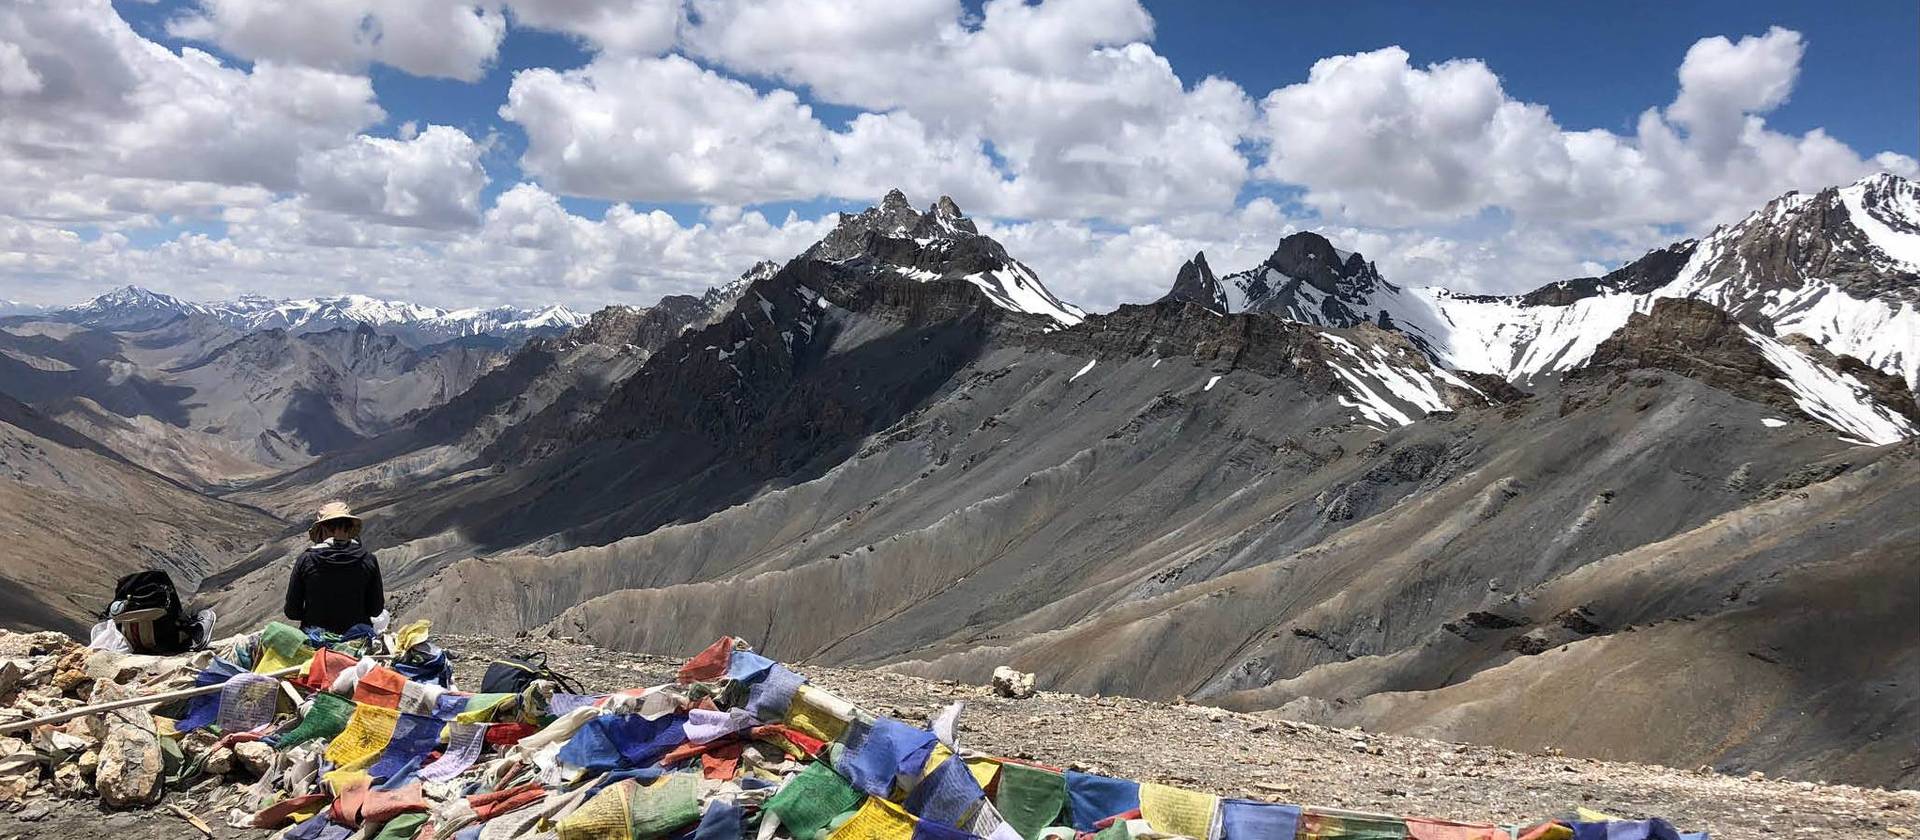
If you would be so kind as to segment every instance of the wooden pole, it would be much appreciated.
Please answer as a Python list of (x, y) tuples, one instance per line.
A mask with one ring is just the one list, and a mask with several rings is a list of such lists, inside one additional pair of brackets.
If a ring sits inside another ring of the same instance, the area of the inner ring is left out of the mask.
[[(224, 687), (222, 683), (136, 697), (131, 697), (77, 708), (24, 721), (0, 724), (0, 735), (31, 729), (40, 725), (58, 723), (80, 717), (134, 707), (151, 705), (218, 692)], [(263, 674), (276, 679), (299, 673), (306, 666), (298, 665)]]

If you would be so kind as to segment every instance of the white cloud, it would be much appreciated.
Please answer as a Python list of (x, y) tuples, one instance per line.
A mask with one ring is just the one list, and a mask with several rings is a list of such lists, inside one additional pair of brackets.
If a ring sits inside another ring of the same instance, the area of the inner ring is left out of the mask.
[(1510, 99), (1491, 70), (1478, 60), (1454, 60), (1416, 69), (1399, 47), (1316, 61), (1307, 81), (1272, 91), (1262, 103), (1266, 158), (1256, 173), (1262, 179), (1306, 187), (1306, 201), (1334, 219), (1393, 225), (1455, 220), (1496, 208), (1523, 222), (1593, 230), (1666, 223), (1696, 226), (1738, 215), (1789, 189), (1815, 190), (1881, 169), (1912, 174), (1913, 159), (1885, 154), (1868, 161), (1819, 130), (1797, 137), (1769, 130), (1760, 114), (1786, 100), (1803, 50), (1799, 34), (1779, 28), (1734, 42), (1716, 36), (1696, 43), (1681, 66), (1679, 95), (1671, 106), (1642, 113), (1634, 136), (1561, 129), (1544, 106)]
[(352, 144), (306, 156), (298, 166), (300, 188), (315, 207), (405, 224), (446, 227), (476, 223), (480, 218), (480, 192), (489, 180), (480, 163), (481, 146), (461, 130), (436, 124), (406, 140), (361, 136)]
[[(1055, 0), (1033, 5), (1017, 0), (992, 0), (975, 20), (955, 0), (778, 0), (766, 4), (734, 0), (694, 0), (682, 41), (695, 55), (733, 71), (769, 77), (801, 87), (818, 100), (911, 117), (931, 134), (990, 148), (999, 157), (997, 188), (972, 202), (980, 212), (1011, 216), (1135, 220), (1231, 207), (1247, 175), (1247, 163), (1236, 147), (1253, 119), (1253, 106), (1236, 84), (1213, 78), (1185, 87), (1166, 60), (1143, 41), (1152, 35), (1152, 20), (1134, 0)], [(846, 189), (831, 189), (833, 196), (865, 198)], [(842, 161), (843, 174), (859, 162)]]
[(673, 46), (682, 15), (682, 4), (677, 0), (510, 0), (509, 7), (516, 25), (560, 32), (578, 37), (598, 51), (628, 55), (658, 55)]
[(135, 34), (104, 0), (73, 0), (69, 2), (30, 4), (0, 15), (0, 39), (16, 46), (42, 82), (36, 91), (8, 96), (5, 120), (0, 120), (0, 154), (58, 185), (88, 177), (289, 188), (298, 158), (309, 151), (339, 144), (383, 118), (367, 78), (261, 62), (249, 73), (223, 65), (212, 56), (191, 48), (176, 54)]
[(832, 161), (827, 132), (795, 94), (781, 89), (762, 95), (743, 82), (721, 76), (677, 55), (661, 58), (601, 57), (582, 69), (560, 72), (541, 67), (516, 73), (501, 116), (522, 125), (529, 139), (521, 167), (551, 188), (567, 194), (621, 200), (741, 203), (809, 197), (817, 191), (819, 175)]
[[(1807, 43), (1790, 30), (1698, 41), (1680, 62), (1671, 103), (1645, 109), (1630, 132), (1565, 129), (1544, 105), (1513, 99), (1488, 66), (1471, 58), (1415, 68), (1400, 48), (1322, 59), (1304, 80), (1253, 100), (1229, 79), (1185, 83), (1151, 44), (1155, 23), (1136, 0), (991, 0), (973, 14), (958, 0), (421, 0), (415, 4), (357, 0), (200, 0), (171, 30), (250, 61), (236, 65), (197, 49), (171, 50), (136, 34), (104, 0), (7, 5), (0, 14), (0, 275), (10, 298), (134, 281), (201, 296), (351, 290), (446, 304), (639, 301), (728, 279), (759, 258), (786, 259), (825, 233), (831, 219), (767, 219), (740, 206), (827, 196), (866, 202), (897, 185), (921, 202), (951, 193), (1062, 295), (1097, 309), (1160, 296), (1180, 263), (1202, 248), (1221, 273), (1254, 265), (1289, 231), (1314, 228), (1378, 261), (1391, 280), (1506, 292), (1597, 269), (1751, 209), (1780, 192), (1845, 182), (1872, 168), (1915, 175), (1913, 159), (1888, 153), (1868, 158), (1820, 130), (1786, 135), (1765, 121), (1791, 95)], [(403, 112), (391, 138), (370, 134), (387, 121), (365, 69), (379, 63), (417, 74), (473, 80), (494, 62), (508, 26), (564, 32), (594, 51), (585, 67), (518, 71), (498, 114), (525, 129), (524, 183), (483, 204), (487, 142)], [(558, 196), (708, 206), (695, 222), (618, 203), (598, 219), (569, 214)], [(1276, 184), (1316, 213), (1287, 212), (1271, 200), (1238, 201), (1249, 179)], [(156, 247), (135, 247), (121, 231), (162, 226), (187, 229)]]
[(1665, 112), (1670, 121), (1686, 129), (1702, 151), (1723, 153), (1732, 150), (1740, 140), (1749, 115), (1767, 112), (1784, 102), (1794, 87), (1805, 45), (1799, 33), (1775, 26), (1762, 36), (1741, 38), (1736, 44), (1723, 36), (1704, 37), (1689, 48), (1679, 70), (1680, 93)]
[(44, 82), (33, 68), (18, 45), (0, 41), (0, 96), (16, 96), (38, 92), (43, 86)]
[(361, 71), (372, 63), (386, 64), (416, 75), (477, 81), (493, 59), (506, 33), (506, 20), (494, 2), (476, 3), (465, 0), (406, 0), (397, 3), (378, 0), (197, 0), (197, 7), (169, 22), (167, 31), (176, 37), (213, 44), (238, 57), (349, 72)]
[[(294, 296), (354, 292), (450, 307), (503, 303), (530, 305), (562, 302), (589, 309), (616, 302), (649, 304), (668, 293), (695, 293), (734, 277), (760, 259), (785, 260), (826, 234), (831, 220), (768, 219), (760, 213), (717, 206), (684, 226), (667, 213), (614, 205), (598, 220), (568, 213), (553, 194), (523, 183), (505, 191), (474, 228), (439, 230), (369, 221), (366, 217), (323, 210), (297, 198), (226, 213), (224, 236), (189, 230), (151, 248), (134, 247), (117, 234), (88, 241), (55, 225), (0, 219), (0, 271), (10, 278), (6, 297), (46, 303), (67, 303), (111, 285), (133, 282), (196, 299), (226, 298), (245, 293)], [(27, 281), (38, 276), (57, 280), (39, 288)]]

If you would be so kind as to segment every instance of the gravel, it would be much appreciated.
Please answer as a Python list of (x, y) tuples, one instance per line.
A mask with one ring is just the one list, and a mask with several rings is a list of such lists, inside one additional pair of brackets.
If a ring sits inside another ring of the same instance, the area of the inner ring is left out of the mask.
[[(1091, 697), (1042, 691), (1028, 699), (999, 698), (987, 686), (925, 680), (892, 673), (799, 667), (819, 687), (868, 709), (920, 725), (949, 702), (965, 701), (957, 735), (965, 748), (1062, 767), (1177, 785), (1227, 796), (1472, 821), (1525, 822), (1588, 808), (1628, 817), (1663, 816), (1684, 831), (1707, 829), (1717, 838), (1804, 837), (1907, 838), (1920, 829), (1920, 792), (1730, 776), (1663, 767), (1570, 758), (1547, 752), (1533, 754), (1294, 723), (1269, 714), (1232, 712), (1207, 706), (1155, 703), (1120, 697)], [(680, 659), (613, 652), (560, 640), (505, 640), (489, 637), (443, 637), (440, 644), (461, 654), (455, 663), (461, 685), (475, 686), (488, 660), (514, 651), (545, 650), (552, 666), (595, 692), (671, 681)], [(96, 802), (42, 798), (0, 818), (0, 840), (55, 836), (68, 840), (159, 840), (198, 835), (182, 819), (163, 810), (106, 813)], [(264, 837), (268, 832), (228, 829), (214, 807), (227, 791), (211, 785), (166, 798), (213, 823), (217, 838)]]

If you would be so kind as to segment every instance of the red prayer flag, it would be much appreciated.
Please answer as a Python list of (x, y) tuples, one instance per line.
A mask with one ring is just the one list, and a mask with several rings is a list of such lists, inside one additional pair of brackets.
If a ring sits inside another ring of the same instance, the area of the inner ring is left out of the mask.
[(717, 680), (725, 676), (734, 646), (734, 638), (726, 635), (689, 660), (678, 672), (678, 682), (682, 684)]

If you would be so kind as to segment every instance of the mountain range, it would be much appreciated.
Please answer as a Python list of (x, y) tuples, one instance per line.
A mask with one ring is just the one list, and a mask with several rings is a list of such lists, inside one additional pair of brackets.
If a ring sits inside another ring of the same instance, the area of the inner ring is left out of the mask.
[[(1390, 282), (1371, 261), (1309, 231), (1287, 235), (1260, 265), (1219, 275), (1196, 253), (1158, 301), (1091, 314), (1063, 301), (945, 197), (918, 211), (896, 190), (784, 264), (764, 263), (704, 294), (600, 312), (564, 334), (530, 339), (470, 379), (365, 417), (339, 437), (302, 425), (302, 458), (198, 487), (287, 524), (200, 578), (202, 595), (243, 625), (272, 615), (308, 509), (337, 496), (365, 513), (397, 609), (444, 632), (549, 633), (627, 649), (684, 655), (729, 632), (777, 658), (979, 681), (1002, 663), (1038, 673), (1044, 688), (1207, 702), (1330, 723), (1595, 756), (1892, 785), (1919, 780), (1920, 714), (1903, 689), (1919, 679), (1920, 520), (1910, 514), (1920, 475), (1920, 409), (1914, 403), (1920, 214), (1914, 183), (1879, 175), (1812, 195), (1790, 194), (1704, 236), (1659, 249), (1605, 276), (1555, 280), (1521, 296), (1473, 296)], [(210, 312), (167, 320), (77, 323), (69, 313), (6, 325), (12, 369), (166, 369), (166, 378), (0, 377), (0, 388), (45, 415), (83, 385), (114, 416), (146, 419), (170, 386), (212, 396), (278, 356), (252, 346), (312, 342), (344, 372), (315, 417), (365, 402), (358, 384), (423, 364), (373, 350), (375, 330), (244, 333)], [(64, 427), (107, 451), (131, 450), (70, 420)], [(141, 364), (153, 345), (192, 363)], [(251, 394), (211, 402), (272, 405)]]
[(195, 303), (135, 286), (124, 286), (77, 305), (30, 313), (82, 326), (116, 330), (153, 328), (174, 320), (200, 316), (246, 333), (277, 329), (296, 334), (364, 326), (398, 338), (415, 348), (462, 338), (490, 336), (511, 341), (558, 334), (584, 323), (587, 317), (558, 304), (531, 311), (510, 306), (448, 310), (357, 295), (291, 300), (246, 296), (228, 301)]

